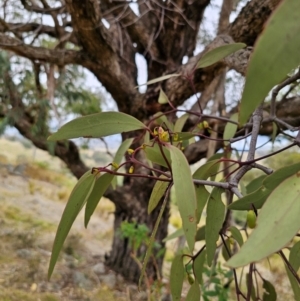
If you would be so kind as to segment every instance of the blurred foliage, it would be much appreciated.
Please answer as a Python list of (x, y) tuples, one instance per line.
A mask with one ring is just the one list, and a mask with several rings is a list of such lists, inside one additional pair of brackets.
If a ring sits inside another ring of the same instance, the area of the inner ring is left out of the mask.
[[(49, 129), (50, 124), (64, 121), (69, 115), (78, 116), (92, 114), (101, 111), (100, 106), (103, 102), (103, 98), (102, 94), (96, 91), (92, 91), (86, 86), (87, 76), (82, 67), (76, 66), (68, 66), (61, 68), (47, 64), (39, 64), (33, 65), (29, 61), (19, 57), (11, 56), (8, 52), (0, 51), (0, 135), (3, 134), (6, 128), (14, 125), (14, 121), (26, 114), (30, 119), (33, 125), (31, 130), (34, 135), (48, 136)], [(8, 88), (8, 80), (13, 82), (15, 90), (20, 97), (26, 112), (14, 109), (10, 101)], [(49, 81), (54, 82), (54, 90), (53, 99), (48, 99), (49, 95), (48, 90)], [(53, 76), (51, 79), (50, 68), (54, 68)], [(42, 41), (48, 44), (53, 42), (49, 41)]]
[[(264, 160), (265, 164), (269, 166), (271, 168), (275, 170), (279, 169), (279, 168), (293, 164), (300, 162), (300, 157), (299, 148), (300, 147), (296, 146), (295, 147), (280, 153), (275, 156), (272, 156)], [(276, 149), (273, 150), (276, 151)]]

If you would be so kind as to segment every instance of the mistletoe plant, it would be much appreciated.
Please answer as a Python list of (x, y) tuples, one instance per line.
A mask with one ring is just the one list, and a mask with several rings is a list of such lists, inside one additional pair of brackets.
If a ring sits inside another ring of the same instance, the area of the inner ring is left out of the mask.
[[(104, 112), (79, 118), (66, 124), (48, 138), (52, 141), (81, 137), (98, 138), (120, 133), (134, 132), (134, 138), (125, 140), (119, 148), (112, 162), (106, 166), (94, 167), (82, 176), (74, 188), (62, 216), (55, 238), (49, 268), (49, 279), (52, 273), (63, 244), (74, 221), (81, 209), (85, 206), (85, 227), (87, 225), (105, 191), (116, 185), (115, 178), (119, 176), (134, 177), (145, 177), (156, 180), (148, 205), (148, 213), (160, 205), (159, 214), (148, 244), (148, 248), (144, 258), (140, 281), (142, 281), (154, 242), (158, 226), (169, 199), (171, 188), (174, 187), (178, 208), (182, 221), (182, 229), (178, 230), (172, 237), (184, 235), (188, 246), (184, 253), (176, 255), (173, 261), (170, 274), (170, 287), (173, 300), (181, 300), (182, 288), (185, 274), (189, 274), (191, 285), (185, 300), (200, 300), (201, 288), (205, 287), (203, 278), (209, 267), (217, 266), (218, 255), (221, 249), (227, 265), (232, 271), (226, 277), (233, 277), (237, 300), (276, 300), (276, 292), (272, 284), (261, 276), (256, 263), (276, 253), (283, 258), (296, 300), (300, 300), (300, 281), (297, 271), (300, 265), (300, 243), (296, 240), (300, 226), (300, 205), (299, 198), (300, 176), (300, 162), (275, 171), (257, 162), (296, 145), (300, 146), (300, 134), (295, 135), (291, 144), (271, 154), (261, 157), (256, 156), (258, 135), (262, 123), (272, 123), (274, 130), (274, 138), (278, 133), (291, 138), (290, 133), (285, 133), (287, 129), (293, 132), (299, 130), (276, 116), (276, 96), (283, 88), (300, 79), (300, 71), (293, 71), (292, 75), (286, 76), (300, 63), (300, 39), (288, 37), (296, 37), (300, 31), (298, 16), (300, 5), (299, 0), (285, 0), (279, 7), (270, 19), (266, 28), (256, 44), (248, 67), (246, 81), (239, 112), (226, 116), (210, 116), (203, 113), (176, 109), (161, 90), (158, 102), (168, 103), (171, 108), (168, 112), (156, 114), (147, 125), (132, 116), (117, 112)], [(213, 139), (207, 133), (214, 131), (209, 125), (212, 119), (225, 123), (223, 137), (215, 139), (223, 144), (223, 151), (208, 158), (207, 162), (192, 173), (184, 153), (184, 149), (195, 142), (195, 137)], [(245, 44), (237, 43), (219, 47), (206, 53), (195, 66), (195, 69), (210, 66), (246, 46)], [(232, 143), (251, 137), (247, 157), (244, 161), (238, 151), (234, 158)], [(261, 170), (266, 174), (255, 179), (243, 188), (239, 184), (243, 176), (252, 168)], [(247, 222), (244, 227), (238, 228), (232, 221), (232, 211), (247, 211)], [(271, 97), (270, 115), (263, 114), (262, 101), (276, 84)], [(193, 75), (193, 69), (190, 74), (169, 74), (148, 82), (148, 86), (175, 76), (181, 76), (189, 80)], [(237, 268), (248, 266), (248, 272), (246, 276), (246, 287), (242, 287), (237, 277)], [(188, 132), (183, 131), (185, 124), (192, 114), (198, 121), (197, 125)], [(167, 118), (178, 112), (185, 113), (173, 123)], [(201, 248), (195, 247), (195, 243), (200, 240), (204, 241)], [(258, 277), (261, 281), (264, 292), (259, 291)], [(136, 172), (141, 165), (148, 173)], [(207, 300), (209, 293), (204, 288), (203, 295)], [(206, 218), (201, 214), (206, 206)], [(121, 163), (125, 153), (127, 153), (125, 162)], [(203, 218), (205, 227), (199, 225)], [(148, 162), (140, 160), (144, 156)], [(139, 144), (135, 149), (129, 147)], [(289, 250), (289, 259), (285, 256)]]

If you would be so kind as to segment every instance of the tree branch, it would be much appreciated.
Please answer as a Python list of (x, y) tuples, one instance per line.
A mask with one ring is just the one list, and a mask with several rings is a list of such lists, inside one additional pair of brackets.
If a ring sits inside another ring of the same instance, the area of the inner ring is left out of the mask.
[(62, 49), (64, 50), (56, 49), (47, 49), (49, 48), (30, 46), (25, 44), (21, 41), (15, 38), (10, 37), (0, 32), (0, 46), (2, 49), (11, 51), (18, 55), (29, 59), (33, 61), (38, 61), (51, 63), (59, 66), (63, 66), (69, 64), (77, 64), (86, 65), (88, 64), (87, 59), (83, 53), (79, 51)]
[[(136, 98), (139, 94), (135, 87), (137, 84), (136, 80), (137, 76), (133, 46), (131, 45), (132, 52), (126, 51), (122, 57), (118, 52), (118, 48), (115, 41), (108, 31), (102, 23), (99, 2), (95, 0), (90, 1), (74, 0), (67, 0), (66, 5), (72, 17), (72, 22), (75, 33), (83, 49), (95, 64), (85, 66), (92, 71), (99, 80), (112, 95), (117, 103), (120, 111), (129, 112), (130, 108), (135, 106)], [(136, 105), (141, 106), (141, 102), (136, 102)]]
[[(59, 37), (55, 28), (51, 26), (33, 22), (31, 23), (6, 23), (0, 22), (0, 32), (6, 32), (10, 31), (18, 36), (23, 33), (27, 33), (32, 32), (38, 35), (45, 34), (53, 38), (59, 38)], [(66, 36), (70, 36), (68, 40), (70, 42), (77, 46), (78, 42), (74, 35), (70, 35), (70, 32), (63, 30), (63, 35)]]
[(56, 7), (52, 8), (43, 8), (35, 4), (35, 2), (31, 0), (20, 0), (22, 4), (27, 11), (38, 13), (46, 14), (51, 15), (51, 12), (57, 12), (61, 13), (65, 10), (65, 6)]
[[(40, 149), (48, 151), (49, 145), (47, 138), (51, 133), (43, 131), (40, 133), (33, 133), (32, 129), (34, 125), (34, 119), (26, 112), (26, 108), (23, 103), (21, 97), (18, 92), (17, 88), (13, 82), (8, 72), (5, 72), (4, 79), (6, 84), (7, 94), (9, 98), (12, 109), (11, 116), (14, 120), (14, 126), (23, 136), (32, 141), (33, 144)], [(64, 162), (73, 174), (75, 176), (79, 179), (88, 169), (85, 165), (81, 160), (78, 148), (72, 141), (64, 142), (66, 141), (58, 141), (55, 145), (54, 150), (54, 154)]]
[(261, 33), (268, 18), (274, 10), (281, 0), (252, 0), (247, 3), (233, 23), (229, 26), (228, 30), (228, 34), (232, 37), (234, 41), (239, 42), (244, 42), (249, 46), (253, 46), (256, 40), (258, 35)]

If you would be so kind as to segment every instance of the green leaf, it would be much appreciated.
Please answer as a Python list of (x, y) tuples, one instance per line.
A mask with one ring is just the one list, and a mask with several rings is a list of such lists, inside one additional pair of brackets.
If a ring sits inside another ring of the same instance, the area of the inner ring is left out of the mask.
[[(113, 162), (117, 164), (118, 165), (121, 163), (124, 156), (126, 152), (131, 145), (134, 139), (133, 138), (129, 138), (129, 139), (124, 140), (118, 149), (114, 157)], [(111, 180), (111, 184), (114, 190), (117, 186), (117, 177), (113, 177), (112, 182)]]
[(279, 169), (272, 174), (266, 177), (263, 181), (263, 186), (264, 186), (268, 189), (274, 189), (284, 180), (292, 175), (293, 175), (299, 172), (300, 170), (300, 163), (297, 163), (295, 164), (283, 167)]
[(141, 122), (135, 118), (129, 115), (123, 113), (117, 112), (102, 112), (100, 113), (94, 114), (78, 118), (71, 121), (62, 126), (57, 132), (48, 137), (48, 140), (52, 141), (59, 140), (69, 139), (81, 137), (94, 138), (98, 138), (120, 133), (142, 129), (146, 129), (146, 126)]
[(198, 224), (201, 218), (203, 210), (205, 206), (210, 195), (210, 194), (206, 189), (204, 185), (199, 185), (195, 184), (195, 190), (197, 202), (197, 224)]
[(242, 125), (247, 122), (250, 115), (260, 103), (264, 100), (271, 88), (282, 81), (292, 69), (298, 66), (300, 61), (300, 39), (294, 39), (300, 33), (300, 23), (298, 22), (300, 7), (300, 0), (285, 0), (279, 5), (269, 19), (263, 32), (256, 42), (254, 50), (247, 68), (247, 73), (245, 86), (241, 102), (240, 111), (240, 122)]
[[(161, 151), (158, 144), (154, 144), (153, 146), (148, 146), (146, 144), (144, 149), (143, 149), (148, 160), (149, 160), (154, 163), (168, 168), (168, 166), (166, 162), (161, 153)], [(171, 162), (171, 159), (169, 150), (164, 146), (162, 146), (163, 151), (169, 163)]]
[(199, 283), (196, 279), (192, 285), (189, 290), (186, 298), (185, 301), (200, 301), (201, 294), (200, 289)]
[[(165, 181), (161, 181), (157, 180), (153, 188), (148, 205), (148, 214), (150, 214), (156, 207), (161, 199), (164, 195), (170, 183)], [(161, 175), (160, 178), (168, 179), (167, 178), (167, 177), (163, 175)]]
[(274, 286), (270, 282), (265, 279), (263, 279), (263, 287), (265, 291), (264, 292), (263, 297), (263, 301), (276, 301), (277, 299), (277, 295)]
[(195, 277), (200, 284), (203, 284), (203, 280), (204, 266), (206, 258), (206, 250), (203, 250), (196, 258), (193, 263), (193, 268), (195, 276)]
[[(224, 130), (223, 137), (224, 140), (229, 140), (234, 137), (235, 134), (237, 130), (238, 126), (237, 124), (234, 124), (230, 122), (227, 122), (227, 123)], [(230, 118), (230, 120), (237, 122), (238, 122), (238, 113), (234, 113)], [(229, 141), (224, 141), (224, 145), (227, 146), (229, 143)]]
[(188, 140), (192, 138), (194, 138), (195, 134), (188, 132), (176, 132), (175, 134), (174, 132), (173, 138), (174, 142)]
[(223, 243), (222, 250), (222, 255), (226, 262), (227, 261), (228, 261), (230, 257), (230, 254), (229, 256), (227, 249), (228, 249), (230, 253), (231, 251), (231, 247), (229, 239), (227, 238), (225, 241), (227, 248), (226, 250), (226, 248), (224, 244)]
[(295, 301), (300, 301), (300, 287), (297, 280), (295, 278), (286, 265), (285, 264), (285, 268), (290, 282), (294, 295), (295, 299)]
[[(256, 292), (255, 286), (254, 285), (252, 280), (252, 284), (253, 284), (251, 288), (251, 298), (253, 301), (257, 301)], [(249, 273), (247, 273), (246, 276), (246, 283), (249, 283)], [(253, 274), (252, 277), (253, 279)]]
[(216, 160), (221, 160), (219, 159), (223, 158), (224, 154), (222, 153), (217, 153), (213, 155), (209, 158), (208, 158), (207, 162), (213, 161)]
[(170, 131), (174, 131), (174, 124), (168, 120), (165, 114), (161, 112), (156, 112), (158, 113), (154, 114), (153, 118), (157, 117), (158, 115), (159, 117), (155, 119), (155, 123), (164, 127), (165, 128), (167, 127)]
[(114, 162), (119, 165), (121, 163), (124, 156), (127, 151), (131, 145), (134, 139), (133, 138), (129, 138), (129, 139), (124, 140), (118, 149), (114, 157), (113, 162)]
[[(109, 187), (111, 183), (114, 189), (116, 188), (116, 183), (113, 181), (117, 178), (113, 175), (108, 173), (103, 175), (97, 179), (94, 187), (87, 200), (87, 202), (85, 210), (85, 217), (84, 221), (85, 225), (86, 228), (88, 224), (90, 219), (96, 208), (103, 195)], [(124, 140), (118, 149), (114, 157), (113, 162), (117, 164), (118, 166), (122, 161), (124, 155), (132, 143), (133, 142), (133, 138), (129, 138), (129, 139)]]
[(169, 190), (165, 197), (161, 207), (156, 221), (152, 232), (150, 237), (145, 256), (142, 267), (141, 274), (139, 280), (139, 289), (141, 286), (142, 280), (146, 270), (147, 264), (152, 253), (152, 250), (154, 242), (159, 225), (161, 220), (168, 201), (169, 194)]
[[(195, 171), (193, 175), (193, 179), (197, 179), (206, 180), (210, 177), (215, 175), (218, 172), (220, 164), (219, 160), (215, 160), (207, 161), (206, 163), (201, 166)], [(195, 189), (197, 201), (197, 223), (199, 222), (204, 208), (206, 204), (210, 194), (206, 189), (204, 185), (199, 185), (195, 184)]]
[(247, 46), (246, 44), (242, 43), (232, 43), (234, 44), (224, 45), (216, 48), (204, 54), (200, 59), (197, 64), (197, 68), (204, 68), (214, 64), (231, 54)]
[[(236, 210), (246, 210), (253, 209), (252, 203), (256, 209), (260, 209), (263, 205), (268, 197), (277, 186), (287, 178), (296, 173), (300, 171), (300, 163), (299, 163), (281, 168), (276, 171), (272, 174), (267, 176), (263, 179), (261, 187), (255, 191), (247, 195), (235, 202), (229, 205), (227, 209)], [(257, 178), (257, 183), (253, 183), (249, 188), (247, 185), (247, 191), (253, 189), (259, 185), (259, 181)]]
[(240, 231), (236, 228), (236, 227), (232, 226), (228, 229), (230, 231), (232, 236), (238, 243), (240, 247), (242, 246), (244, 242), (243, 239), (243, 238)]
[(179, 237), (184, 235), (184, 232), (182, 228), (178, 229), (176, 231), (169, 235), (165, 238), (164, 237), (163, 242), (167, 242), (168, 241)]
[(193, 178), (195, 179), (206, 180), (210, 177), (216, 175), (217, 171), (218, 172), (220, 164), (219, 159), (214, 159), (216, 160), (210, 160), (208, 161), (197, 169), (193, 174)]
[(196, 241), (206, 240), (205, 239), (205, 225), (201, 227), (197, 230), (196, 237)]
[(299, 270), (300, 264), (300, 241), (299, 241), (291, 248), (289, 257), (289, 261), (292, 266), (296, 272)]
[(216, 246), (219, 236), (219, 232), (221, 229), (223, 224), (225, 211), (225, 205), (223, 204), (221, 196), (224, 191), (222, 188), (214, 187), (210, 195), (207, 206), (207, 211), (206, 226), (205, 235), (207, 255), (207, 262), (210, 267), (215, 256)]
[(169, 79), (173, 77), (177, 77), (181, 75), (182, 74), (167, 74), (169, 75), (165, 75), (151, 80), (145, 83), (138, 86), (136, 86), (136, 88), (139, 87), (146, 85), (148, 85), (155, 84), (155, 83), (163, 81)]
[(295, 188), (300, 186), (300, 178), (297, 173), (285, 180), (273, 190), (259, 213), (257, 220), (257, 226), (253, 231), (249, 238), (241, 248), (239, 252), (230, 259), (227, 264), (232, 268), (243, 266), (252, 262), (256, 262), (276, 252), (285, 246), (294, 236), (300, 228), (300, 222), (299, 218), (300, 210), (300, 204), (299, 200), (300, 192)]
[(182, 255), (177, 255), (173, 260), (171, 267), (170, 276), (170, 289), (173, 301), (180, 301), (181, 299), (181, 294), (185, 275), (185, 271), (183, 263), (183, 259)]
[(263, 205), (268, 197), (272, 191), (272, 190), (262, 187), (260, 188), (254, 192), (243, 197), (229, 205), (227, 208), (231, 210), (248, 210), (253, 209), (253, 205), (256, 209), (260, 209)]
[(195, 242), (197, 219), (196, 215), (197, 213), (197, 204), (196, 195), (189, 165), (186, 158), (182, 152), (177, 148), (171, 145), (167, 145), (170, 151), (172, 171), (175, 191), (176, 198), (178, 207), (182, 220), (182, 225), (186, 238), (190, 251), (193, 252)]
[[(300, 266), (300, 241), (298, 241), (292, 248), (290, 251), (289, 260), (290, 263), (294, 270), (297, 272)], [(290, 271), (286, 264), (285, 267), (285, 268), (295, 297), (295, 300), (298, 301), (300, 300), (300, 287), (297, 280), (296, 280), (294, 276)]]
[(276, 123), (274, 122), (272, 122), (272, 124), (273, 128), (271, 137), (272, 139), (272, 143), (274, 146), (275, 141), (278, 131), (278, 127)]
[(255, 191), (261, 187), (264, 179), (268, 176), (266, 175), (262, 175), (257, 178), (256, 178), (249, 183), (246, 187), (247, 194), (249, 194)]
[(175, 121), (174, 132), (181, 132), (184, 126), (184, 125), (189, 117), (190, 115), (187, 113), (184, 114), (178, 118), (176, 122)]
[(91, 172), (92, 171), (87, 171), (79, 180), (73, 189), (70, 196), (63, 213), (57, 230), (53, 245), (48, 271), (48, 278), (49, 280), (52, 274), (60, 252), (62, 248), (64, 242), (76, 218), (86, 201), (94, 187), (96, 178)]
[(87, 227), (91, 217), (95, 210), (99, 202), (103, 195), (110, 185), (114, 177), (114, 175), (113, 174), (105, 173), (97, 179), (93, 188), (93, 189), (88, 197), (86, 201), (87, 202), (85, 210), (85, 214), (84, 221), (85, 227)]
[(169, 103), (168, 97), (167, 96), (164, 91), (160, 88), (160, 92), (158, 100), (158, 103), (163, 104)]

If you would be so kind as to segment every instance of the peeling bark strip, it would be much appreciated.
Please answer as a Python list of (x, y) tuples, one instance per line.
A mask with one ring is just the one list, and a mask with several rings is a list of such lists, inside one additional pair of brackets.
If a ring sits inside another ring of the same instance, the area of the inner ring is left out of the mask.
[[(207, 51), (219, 46), (236, 42), (244, 42), (251, 47), (261, 32), (266, 21), (280, 0), (253, 0), (247, 3), (233, 23), (228, 25), (227, 20), (230, 12), (225, 9), (232, 6), (232, 0), (225, 0), (221, 14), (218, 34), (201, 54), (193, 55), (196, 46), (199, 29), (206, 8), (210, 4), (209, 0), (142, 1), (137, 3), (139, 10), (139, 17), (133, 12), (127, 1), (65, 0), (60, 7), (52, 7), (45, 1), (19, 0), (19, 4), (28, 12), (36, 14), (40, 17), (44, 14), (52, 18), (54, 26), (32, 22), (21, 18), (15, 22), (0, 19), (0, 48), (30, 60), (37, 66), (44, 62), (61, 68), (69, 64), (80, 65), (91, 71), (112, 96), (121, 112), (130, 114), (143, 121), (147, 122), (154, 113), (168, 109), (168, 105), (160, 105), (157, 101), (161, 86), (170, 101), (177, 107), (196, 92), (211, 90), (211, 86), (218, 86), (213, 81), (227, 69), (233, 69), (244, 75), (251, 52), (248, 48), (238, 51), (212, 66), (192, 72), (200, 57)], [(132, 250), (128, 242), (120, 237), (118, 229), (123, 220), (145, 223), (151, 231), (157, 217), (158, 209), (148, 216), (146, 210), (153, 184), (148, 179), (125, 179), (123, 187), (107, 191), (105, 196), (111, 199), (116, 204), (115, 221), (115, 232), (111, 254), (107, 255), (106, 261), (109, 266), (125, 276), (128, 280), (137, 281), (140, 271), (139, 267), (130, 255)], [(1, 95), (0, 116), (14, 116), (15, 127), (37, 147), (47, 151), (48, 145), (46, 139), (49, 133), (47, 128), (35, 135), (31, 132), (36, 121), (16, 88), (8, 71), (6, 77), (8, 92), (11, 108), (3, 101), (5, 97)], [(57, 142), (54, 153), (65, 162), (73, 174), (78, 178), (88, 169), (80, 159), (78, 148), (72, 143)], [(136, 54), (142, 55), (147, 63), (148, 80), (167, 74), (178, 73), (182, 75), (148, 87), (145, 93), (141, 94), (135, 87), (137, 83), (137, 67), (135, 61)], [(195, 162), (207, 155), (208, 140), (202, 140), (186, 149), (186, 154), (190, 162)], [(300, 125), (299, 115), (293, 115), (296, 110), (289, 109), (300, 100), (295, 98), (278, 103), (278, 116), (289, 114), (295, 124)], [(157, 241), (161, 243), (167, 232), (168, 218), (168, 209), (164, 214), (158, 234)], [(162, 258), (157, 258), (155, 263), (150, 264), (146, 274), (152, 279), (156, 278), (156, 266), (161, 272)], [(55, 44), (48, 48), (41, 46), (40, 39), (46, 35), (56, 40)], [(5, 13), (9, 5), (13, 5), (14, 0), (7, 0), (1, 7)], [(270, 127), (267, 123), (260, 131), (265, 134), (270, 135)], [(203, 107), (209, 101), (203, 92)], [(188, 62), (182, 66), (183, 56), (188, 56)], [(194, 88), (189, 83), (185, 76), (190, 76)], [(141, 247), (139, 254), (145, 252), (145, 246)], [(224, 126), (221, 122), (218, 126), (218, 132)], [(108, 29), (104, 24), (103, 20), (110, 25)], [(217, 143), (216, 148), (221, 146)]]

